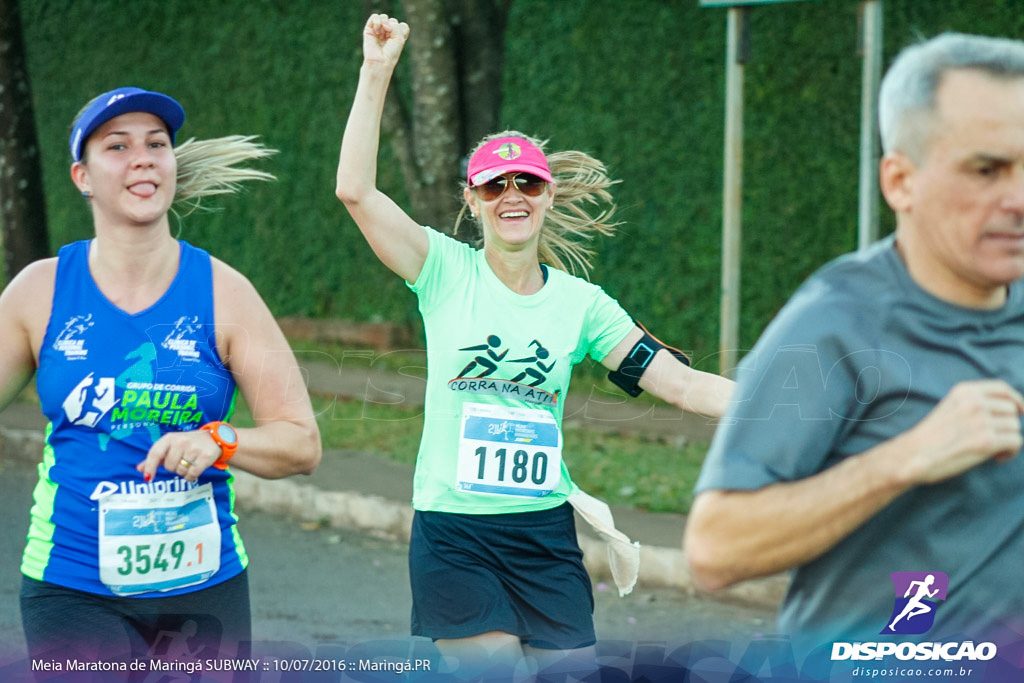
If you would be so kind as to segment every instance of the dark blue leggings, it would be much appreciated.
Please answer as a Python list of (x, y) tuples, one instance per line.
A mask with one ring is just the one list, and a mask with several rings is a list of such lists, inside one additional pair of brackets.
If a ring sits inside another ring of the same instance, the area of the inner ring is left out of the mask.
[(243, 573), (217, 585), (179, 596), (144, 598), (95, 595), (23, 577), (20, 599), (22, 621), (30, 659), (65, 663), (69, 659), (87, 662), (125, 662), (129, 664), (136, 660), (167, 659), (179, 662), (198, 661), (208, 659), (242, 659), (250, 656), (251, 619), (247, 573)]

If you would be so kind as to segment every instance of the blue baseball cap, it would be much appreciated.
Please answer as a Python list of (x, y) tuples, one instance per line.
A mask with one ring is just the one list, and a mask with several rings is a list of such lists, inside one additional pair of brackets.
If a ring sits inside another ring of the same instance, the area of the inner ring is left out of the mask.
[(185, 112), (179, 103), (169, 96), (135, 87), (122, 87), (102, 94), (93, 99), (77, 118), (73, 124), (69, 142), (71, 155), (75, 162), (80, 161), (84, 143), (93, 132), (104, 123), (119, 115), (134, 112), (145, 112), (158, 116), (166, 125), (173, 145), (176, 134), (185, 120)]

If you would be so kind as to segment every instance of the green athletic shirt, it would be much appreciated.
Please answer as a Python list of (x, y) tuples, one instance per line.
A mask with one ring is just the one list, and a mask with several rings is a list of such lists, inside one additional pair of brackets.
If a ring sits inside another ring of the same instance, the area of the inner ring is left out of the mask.
[(416, 293), (425, 326), (428, 366), (424, 425), (415, 473), (413, 501), (414, 509), (471, 514), (488, 514), (542, 510), (562, 504), (574, 488), (564, 461), (558, 467), (564, 402), (573, 366), (588, 356), (599, 362), (626, 337), (635, 324), (622, 307), (598, 286), (550, 267), (546, 283), (538, 293), (522, 296), (508, 289), (489, 268), (483, 252), (427, 227), (429, 252), (416, 282), (408, 286)]

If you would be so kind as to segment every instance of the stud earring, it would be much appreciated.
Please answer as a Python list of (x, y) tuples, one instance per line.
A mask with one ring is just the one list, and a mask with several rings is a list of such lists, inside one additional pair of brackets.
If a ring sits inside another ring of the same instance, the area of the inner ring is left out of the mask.
[(92, 194), (89, 190), (85, 190), (81, 192), (82, 197), (87, 199), (91, 199), (92, 198)]

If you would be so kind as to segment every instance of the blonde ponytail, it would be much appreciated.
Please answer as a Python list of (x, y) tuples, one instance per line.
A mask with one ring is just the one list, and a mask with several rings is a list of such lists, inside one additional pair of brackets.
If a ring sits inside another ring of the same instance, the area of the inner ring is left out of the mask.
[(266, 158), (278, 152), (255, 141), (256, 136), (233, 135), (224, 137), (202, 140), (190, 139), (178, 145), (174, 149), (177, 160), (177, 186), (174, 203), (187, 206), (186, 214), (200, 208), (203, 197), (237, 192), (244, 181), (257, 180), (268, 181), (277, 179), (272, 174), (251, 168), (237, 166), (246, 162)]

